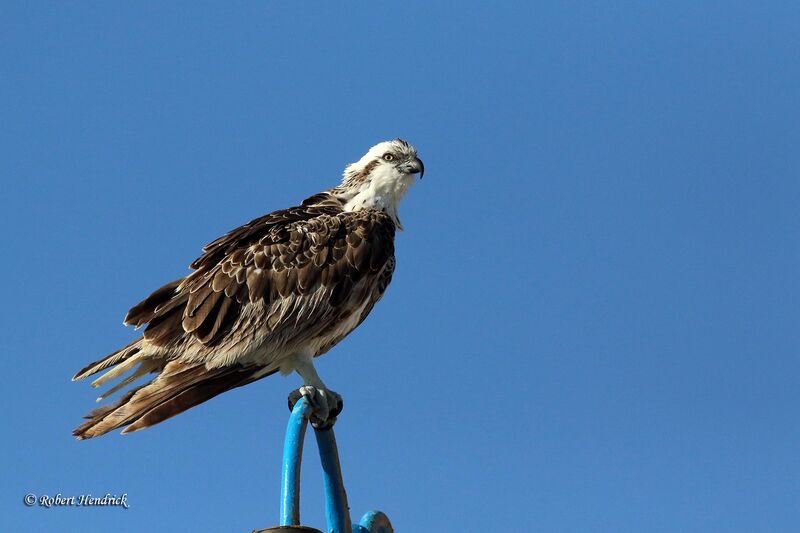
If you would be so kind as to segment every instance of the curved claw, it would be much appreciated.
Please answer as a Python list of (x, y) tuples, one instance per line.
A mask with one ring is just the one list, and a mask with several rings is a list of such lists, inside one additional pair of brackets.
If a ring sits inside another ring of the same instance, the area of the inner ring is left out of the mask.
[(302, 397), (299, 389), (291, 392), (288, 396), (288, 407), (290, 411), (293, 411), (296, 404)]
[(334, 404), (331, 408), (328, 417), (331, 418), (336, 419), (343, 410), (343, 400), (341, 396), (333, 392), (333, 399), (335, 400)]

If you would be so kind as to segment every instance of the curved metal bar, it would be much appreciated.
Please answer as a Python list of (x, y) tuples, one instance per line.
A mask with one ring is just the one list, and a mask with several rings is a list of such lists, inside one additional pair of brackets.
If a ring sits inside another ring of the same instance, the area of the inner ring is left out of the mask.
[[(370, 511), (363, 516), (359, 524), (351, 525), (351, 521), (346, 493), (344, 488), (337, 445), (333, 428), (314, 429), (323, 470), (323, 480), (326, 497), (326, 519), (329, 533), (395, 533), (387, 516), (379, 511)], [(304, 439), (312, 408), (306, 397), (301, 397), (295, 405), (290, 416), (284, 443), (280, 519), (280, 526), (300, 526), (302, 530), (317, 531), (310, 528), (303, 528), (300, 524), (300, 476)]]
[(300, 525), (300, 474), (304, 439), (311, 410), (311, 406), (305, 397), (301, 397), (294, 406), (288, 422), (284, 445), (282, 472), (282, 493), (281, 497), (280, 526)]
[(334, 433), (332, 428), (321, 430), (315, 428), (315, 434), (318, 446), (323, 472), (323, 479), (326, 496), (326, 516), (329, 533), (351, 533), (351, 522), (345, 489), (343, 483), (338, 451)]
[[(366, 513), (361, 519), (358, 526), (354, 526), (353, 531), (357, 533), (394, 533), (394, 530), (388, 517), (381, 511), (374, 510)], [(356, 527), (362, 528), (357, 530)]]

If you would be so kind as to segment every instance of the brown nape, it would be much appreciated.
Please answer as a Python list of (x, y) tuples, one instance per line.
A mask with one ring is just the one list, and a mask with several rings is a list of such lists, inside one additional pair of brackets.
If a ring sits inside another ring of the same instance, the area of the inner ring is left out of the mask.
[(348, 187), (354, 187), (358, 185), (364, 181), (370, 174), (375, 167), (380, 163), (380, 160), (376, 159), (369, 162), (363, 169), (356, 173), (347, 176), (344, 184)]

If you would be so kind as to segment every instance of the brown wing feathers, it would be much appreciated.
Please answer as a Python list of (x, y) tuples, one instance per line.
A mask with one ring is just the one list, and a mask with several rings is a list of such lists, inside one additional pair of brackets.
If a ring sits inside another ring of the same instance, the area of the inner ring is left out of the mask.
[(243, 305), (261, 300), (276, 302), (292, 295), (307, 295), (322, 285), (333, 288), (329, 303), (334, 306), (341, 304), (351, 289), (365, 274), (378, 272), (393, 253), (394, 228), (387, 216), (362, 211), (358, 217), (355, 213), (332, 215), (324, 213), (303, 221), (294, 220), (286, 225), (269, 225), (262, 236), (251, 228), (241, 234), (258, 240), (239, 242), (237, 247), (226, 240), (208, 248), (207, 256), (217, 254), (217, 247), (227, 247), (228, 253), (215, 265), (204, 256), (193, 263), (198, 269), (181, 283), (181, 290), (188, 291), (188, 302), (183, 311), (182, 330), (194, 334), (204, 345), (214, 345), (224, 338), (239, 315)]
[(155, 291), (144, 300), (129, 310), (124, 320), (125, 325), (133, 325), (137, 327), (149, 322), (156, 316), (156, 312), (163, 309), (164, 305), (172, 301), (176, 291), (183, 278), (181, 278), (165, 285)]

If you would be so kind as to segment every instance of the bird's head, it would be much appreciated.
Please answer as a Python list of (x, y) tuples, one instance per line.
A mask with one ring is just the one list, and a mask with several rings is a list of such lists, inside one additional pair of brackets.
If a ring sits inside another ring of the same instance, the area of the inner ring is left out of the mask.
[(401, 139), (382, 142), (374, 146), (358, 161), (347, 166), (344, 172), (342, 184), (337, 189), (345, 203), (345, 210), (353, 211), (367, 208), (383, 210), (393, 218), (398, 228), (402, 229), (397, 213), (397, 207), (408, 189), (413, 184), (416, 173), (422, 178), (424, 166), (413, 146)]

